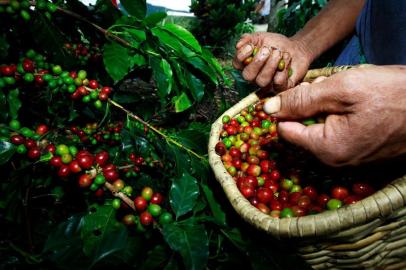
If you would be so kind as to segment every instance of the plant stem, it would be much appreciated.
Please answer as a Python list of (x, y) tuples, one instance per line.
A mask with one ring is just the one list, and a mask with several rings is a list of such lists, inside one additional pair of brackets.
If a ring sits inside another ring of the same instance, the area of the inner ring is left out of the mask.
[(104, 184), (107, 189), (110, 190), (113, 195), (114, 196), (119, 198), (125, 202), (128, 206), (129, 205), (135, 212), (136, 210), (133, 200), (132, 200), (125, 194), (118, 190), (111, 184), (107, 182)]
[(13, 243), (9, 242), (9, 246), (14, 250), (26, 258), (26, 260), (27, 260), (31, 261), (28, 263), (37, 263), (37, 264), (42, 262), (42, 260), (37, 258), (34, 256), (26, 252), (15, 245)]
[(125, 112), (127, 115), (146, 126), (162, 137), (168, 142), (173, 144), (189, 153), (190, 154), (202, 160), (206, 160), (206, 158), (205, 157), (198, 154), (192, 150), (186, 147), (180, 143), (173, 139), (169, 137), (153, 126), (146, 122), (138, 116), (126, 109), (121, 105), (114, 101), (110, 99), (108, 101), (109, 103)]

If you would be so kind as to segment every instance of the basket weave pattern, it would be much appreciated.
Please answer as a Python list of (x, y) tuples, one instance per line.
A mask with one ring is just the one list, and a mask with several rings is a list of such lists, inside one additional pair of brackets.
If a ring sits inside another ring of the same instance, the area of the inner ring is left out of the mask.
[[(256, 227), (280, 239), (296, 239), (298, 244), (298, 252), (314, 269), (406, 269), (406, 176), (396, 180), (374, 194), (354, 204), (345, 206), (336, 210), (326, 211), (319, 214), (295, 218), (273, 218), (261, 212), (242, 196), (233, 179), (226, 170), (219, 155), (215, 151), (215, 146), (219, 140), (222, 129), (222, 117), (226, 115), (233, 117), (239, 114), (241, 110), (259, 101), (256, 94), (252, 93), (232, 107), (217, 119), (212, 125), (208, 149), (209, 155), (209, 162), (217, 178), (233, 207), (242, 218)], [(351, 68), (349, 65), (340, 67), (326, 68), (309, 71), (303, 81), (311, 81), (320, 76), (329, 76), (335, 73)]]

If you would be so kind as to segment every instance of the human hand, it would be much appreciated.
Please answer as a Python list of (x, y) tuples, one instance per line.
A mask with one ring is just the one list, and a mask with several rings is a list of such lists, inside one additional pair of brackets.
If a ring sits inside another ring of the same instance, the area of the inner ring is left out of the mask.
[[(293, 143), (308, 149), (324, 162), (332, 166), (353, 165), (379, 159), (392, 157), (406, 153), (406, 66), (391, 66), (381, 67), (374, 66), (345, 71), (319, 82), (307, 85), (300, 85), (265, 101), (264, 110), (272, 115), (287, 121), (279, 123), (278, 130), (281, 137)], [(313, 116), (322, 113), (328, 114), (324, 123), (305, 126), (300, 123), (288, 120), (302, 119)]]
[[(277, 91), (281, 91), (294, 86), (304, 77), (312, 60), (311, 54), (299, 40), (291, 39), (279, 34), (273, 33), (260, 32), (256, 33), (243, 35), (236, 46), (237, 52), (233, 61), (233, 64), (236, 69), (243, 70), (242, 75), (244, 79), (254, 82), (263, 88), (271, 86)], [(245, 66), (243, 61), (251, 56), (255, 46), (260, 49), (254, 57), (252, 62)], [(282, 58), (285, 63), (283, 70), (278, 70), (278, 64)], [(289, 69), (291, 68), (292, 75), (289, 78)]]

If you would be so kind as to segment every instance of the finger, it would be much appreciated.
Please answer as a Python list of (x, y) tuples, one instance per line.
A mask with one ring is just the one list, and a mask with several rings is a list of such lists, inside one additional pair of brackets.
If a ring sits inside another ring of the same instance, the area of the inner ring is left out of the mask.
[(298, 119), (313, 116), (320, 113), (341, 113), (346, 111), (348, 106), (350, 105), (348, 101), (349, 99), (344, 92), (338, 92), (335, 88), (335, 81), (331, 82), (331, 78), (329, 78), (319, 83), (307, 85), (300, 85), (283, 92), (277, 96), (274, 97), (267, 100), (264, 105), (264, 110), (276, 117), (287, 119)]
[(238, 50), (244, 45), (253, 41), (251, 41), (252, 35), (250, 34), (243, 34), (240, 39), (237, 43), (236, 45), (236, 49)]
[(254, 57), (252, 62), (244, 68), (242, 75), (244, 79), (245, 79), (249, 81), (254, 81), (264, 65), (268, 59), (271, 53), (270, 49), (266, 47), (262, 47), (259, 51)]
[[(291, 76), (288, 76), (288, 88), (291, 88), (297, 85), (304, 77), (307, 71), (307, 70), (302, 67), (300, 62), (292, 60), (290, 66), (291, 72)], [(288, 73), (289, 75), (289, 71), (288, 69)]]
[(280, 122), (278, 125), (278, 134), (284, 139), (292, 143), (300, 146), (316, 154), (320, 152), (319, 147), (323, 148), (326, 140), (324, 136), (324, 124), (315, 124), (308, 126), (302, 124), (297, 122)]
[(265, 87), (271, 84), (279, 62), (281, 58), (281, 54), (280, 50), (272, 50), (270, 57), (268, 59), (256, 78), (256, 83), (261, 87)]
[(321, 77), (317, 77), (313, 82), (314, 83), (316, 83), (324, 81), (327, 77), (325, 76), (319, 76)]
[(237, 51), (236, 56), (236, 60), (242, 63), (245, 59), (252, 55), (252, 54), (254, 47), (251, 43), (244, 45), (240, 50)]
[(287, 89), (288, 85), (288, 70), (290, 66), (291, 58), (289, 53), (285, 52), (283, 54), (283, 60), (285, 64), (285, 66), (283, 70), (281, 71), (277, 71), (273, 79), (274, 89), (278, 92), (280, 92)]

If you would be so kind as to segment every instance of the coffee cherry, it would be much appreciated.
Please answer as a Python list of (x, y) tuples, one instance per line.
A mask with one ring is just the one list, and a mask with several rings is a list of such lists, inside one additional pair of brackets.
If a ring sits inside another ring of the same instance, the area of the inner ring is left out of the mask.
[(70, 171), (69, 166), (62, 164), (59, 168), (58, 172), (58, 176), (61, 177), (67, 177), (70, 173)]
[(109, 155), (107, 151), (102, 151), (100, 152), (95, 155), (95, 159), (94, 161), (101, 166), (104, 166), (108, 160), (109, 159)]
[(150, 203), (155, 204), (161, 204), (163, 200), (163, 198), (162, 194), (158, 193), (154, 193), (151, 198)]
[(159, 218), (159, 223), (162, 225), (168, 224), (172, 222), (173, 220), (173, 218), (171, 214), (167, 212), (163, 213), (162, 213)]
[(156, 217), (160, 215), (162, 211), (161, 205), (160, 207), (158, 204), (154, 204), (150, 203), (147, 209), (147, 211), (154, 217)]
[(118, 179), (119, 175), (117, 171), (112, 169), (110, 170), (103, 170), (103, 174), (106, 180), (109, 181), (113, 181), (117, 179)]
[(112, 207), (115, 209), (119, 209), (121, 206), (121, 200), (117, 198), (116, 198), (112, 200)]
[(94, 180), (94, 181), (97, 185), (101, 185), (105, 183), (106, 181), (105, 177), (102, 175), (100, 174), (96, 176)]
[(226, 147), (224, 143), (222, 142), (218, 142), (215, 147), (215, 150), (218, 155), (224, 155), (226, 152)]
[(257, 190), (257, 194), (256, 195), (258, 199), (259, 202), (266, 204), (270, 202), (273, 196), (273, 192), (268, 188), (261, 188)]
[(61, 167), (63, 164), (62, 160), (60, 156), (55, 156), (51, 158), (49, 162), (51, 166), (57, 167)]
[(11, 129), (18, 130), (21, 128), (21, 125), (19, 121), (14, 119), (9, 122), (9, 126)]
[(67, 146), (63, 144), (59, 144), (61, 145), (57, 145), (55, 153), (60, 156), (64, 155), (65, 154), (69, 154), (69, 150), (68, 146)]
[(284, 208), (280, 213), (280, 218), (289, 218), (294, 217), (294, 213), (293, 213), (292, 209), (288, 208)]
[(342, 207), (342, 202), (340, 200), (336, 199), (330, 199), (327, 203), (327, 209), (331, 210), (335, 210), (341, 207)]
[(43, 124), (41, 124), (37, 126), (36, 131), (37, 134), (42, 135), (46, 134), (48, 131), (49, 130), (47, 125)]
[(125, 215), (122, 220), (122, 221), (125, 225), (130, 226), (135, 224), (135, 216), (131, 214), (127, 214), (129, 215)]
[(136, 208), (139, 212), (142, 212), (143, 211), (147, 208), (148, 204), (147, 200), (141, 196), (139, 196), (134, 199), (134, 204)]
[(81, 168), (86, 169), (88, 169), (92, 167), (93, 163), (93, 157), (90, 155), (82, 155), (78, 156), (78, 154), (76, 158)]
[[(81, 171), (82, 171), (82, 169), (79, 164), (77, 160), (74, 160), (70, 162), (69, 167), (70, 171), (73, 173), (77, 173)], [(63, 161), (63, 159), (62, 157), (61, 159), (63, 163), (68, 163)], [(69, 155), (70, 156), (69, 154), (65, 154), (65, 155)]]
[(83, 188), (85, 188), (89, 187), (92, 183), (93, 181), (90, 175), (88, 174), (84, 174), (80, 176), (79, 181), (79, 186)]
[(123, 189), (125, 185), (124, 181), (120, 179), (118, 179), (113, 182), (113, 186), (119, 191)]
[(25, 140), (23, 136), (19, 135), (14, 135), (10, 138), (10, 142), (16, 145), (24, 144)]
[(140, 221), (142, 225), (147, 226), (151, 224), (153, 220), (153, 218), (151, 214), (149, 212), (145, 211), (140, 214)]
[(144, 187), (141, 192), (141, 195), (145, 200), (150, 201), (152, 197), (153, 193), (153, 192), (152, 188), (148, 187)]
[(39, 148), (38, 147), (34, 147), (30, 149), (29, 149), (27, 154), (30, 159), (37, 159), (41, 156), (41, 152)]
[(71, 155), (69, 153), (67, 154), (63, 154), (61, 157), (63, 163), (65, 164), (69, 164), (72, 160), (73, 159)]
[(332, 198), (334, 198), (338, 200), (344, 200), (347, 196), (348, 198), (349, 193), (347, 189), (343, 187), (334, 187), (332, 191)]
[(19, 154), (25, 154), (27, 151), (27, 147), (26, 149), (25, 145), (21, 144), (22, 145), (18, 145), (16, 149), (16, 152)]
[(90, 80), (88, 86), (93, 89), (97, 89), (99, 85), (97, 81), (95, 80)]

